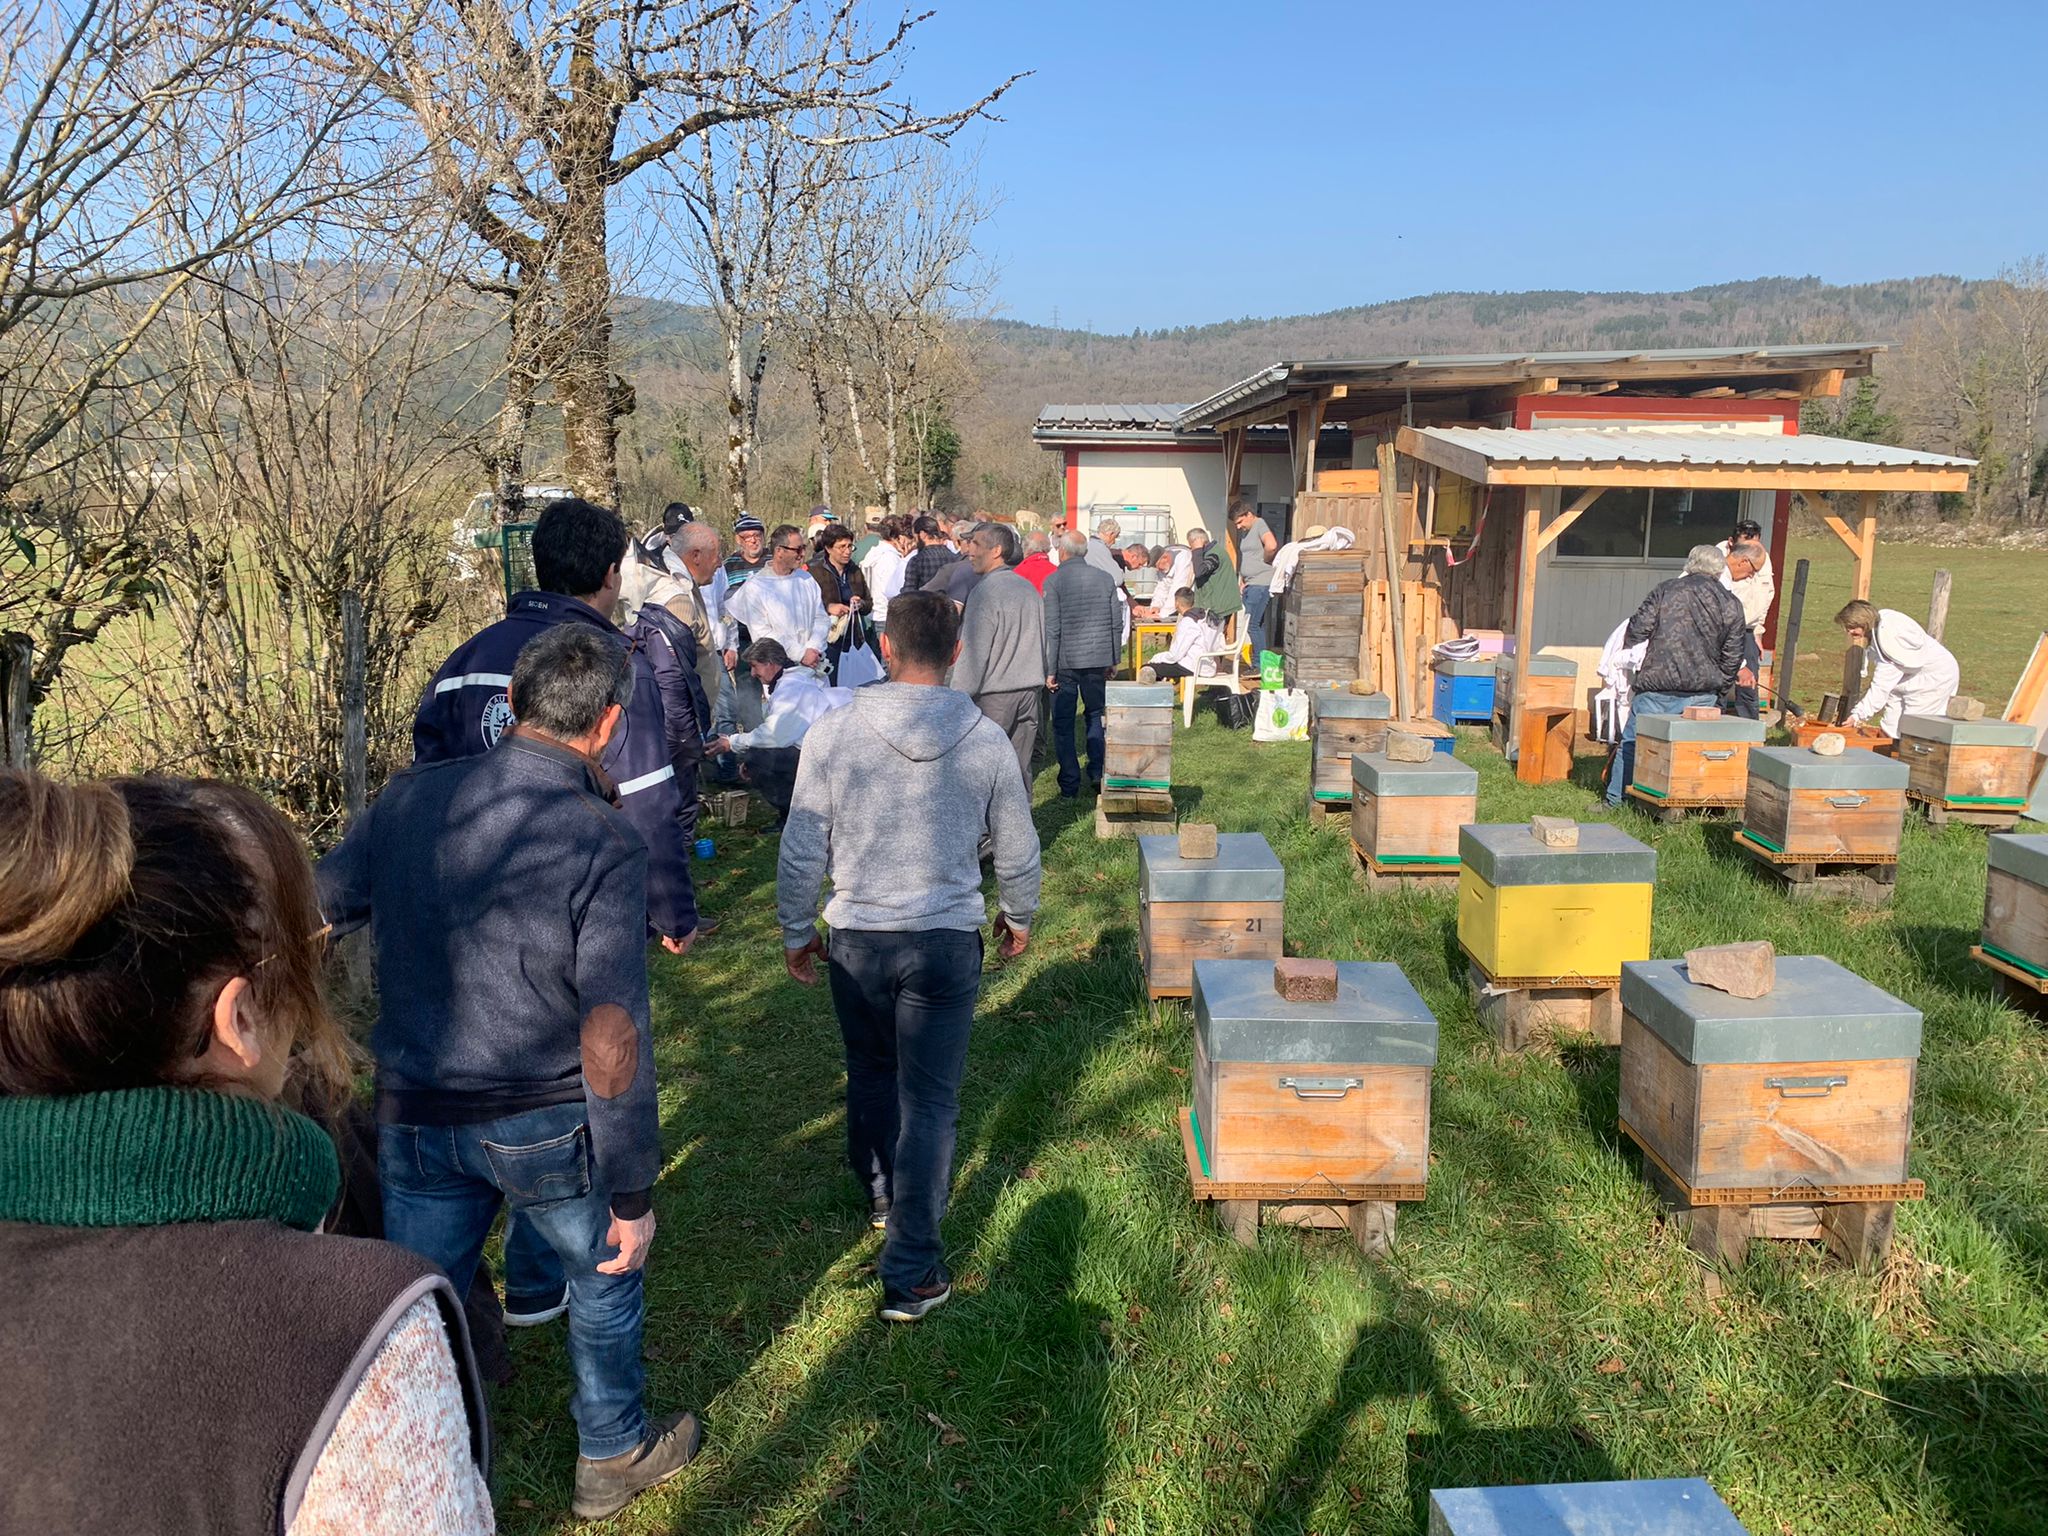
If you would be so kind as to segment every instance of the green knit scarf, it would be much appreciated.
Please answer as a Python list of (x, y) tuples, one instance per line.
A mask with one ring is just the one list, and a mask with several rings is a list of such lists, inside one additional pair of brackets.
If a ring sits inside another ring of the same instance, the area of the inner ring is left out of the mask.
[(303, 1230), (316, 1230), (339, 1194), (338, 1156), (327, 1134), (310, 1118), (253, 1097), (188, 1088), (154, 1087), (53, 1098), (0, 1097), (0, 1220), (55, 1226), (112, 1227), (241, 1220), (271, 1220)]

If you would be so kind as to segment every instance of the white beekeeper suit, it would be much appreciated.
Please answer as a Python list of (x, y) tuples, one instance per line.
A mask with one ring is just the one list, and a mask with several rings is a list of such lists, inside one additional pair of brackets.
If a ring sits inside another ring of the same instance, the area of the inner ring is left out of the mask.
[(1953, 655), (1910, 617), (1896, 610), (1881, 609), (1867, 648), (1874, 665), (1869, 686), (1848, 717), (1851, 724), (1868, 724), (1874, 717), (1885, 734), (1896, 737), (1902, 715), (1941, 716), (1959, 688), (1959, 667)]
[[(1617, 743), (1632, 710), (1633, 679), (1644, 658), (1648, 640), (1630, 646), (1627, 639), (1628, 620), (1623, 620), (1610, 635), (1604, 645), (1596, 669), (1604, 685), (1594, 698), (1595, 738)], [(1604, 714), (1606, 729), (1599, 729)]]
[(1205, 677), (1215, 675), (1216, 659), (1213, 653), (1225, 649), (1221, 626), (1206, 610), (1195, 609), (1176, 619), (1174, 635), (1169, 649), (1155, 660), (1186, 668), (1195, 675)]
[(770, 693), (769, 701), (761, 727), (731, 736), (732, 750), (743, 753), (753, 749), (768, 749), (800, 745), (811, 724), (830, 711), (853, 702), (853, 691), (829, 686), (813, 671), (793, 666), (783, 671)]
[[(1775, 578), (1767, 553), (1764, 562), (1749, 576), (1739, 581), (1732, 580), (1724, 568), (1719, 580), (1742, 604), (1745, 623), (1760, 644), (1765, 622), (1775, 595)], [(1720, 547), (1725, 555), (1730, 547), (1724, 540)]]

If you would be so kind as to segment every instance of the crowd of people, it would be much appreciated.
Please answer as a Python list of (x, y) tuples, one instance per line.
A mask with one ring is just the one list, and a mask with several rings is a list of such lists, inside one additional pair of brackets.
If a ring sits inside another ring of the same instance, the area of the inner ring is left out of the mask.
[[(1159, 550), (1118, 545), (1116, 525), (1060, 536), (932, 515), (884, 519), (863, 539), (825, 514), (807, 530), (739, 518), (731, 545), (680, 503), (638, 536), (612, 511), (572, 497), (547, 505), (532, 532), (534, 585), (447, 657), (420, 699), (410, 768), (396, 774), (316, 868), (283, 815), (250, 790), (157, 778), (67, 785), (22, 772), (0, 773), (0, 1265), (16, 1304), (0, 1314), (0, 1357), (23, 1369), (0, 1459), (0, 1529), (468, 1533), (493, 1529), (484, 1387), (509, 1369), (502, 1330), (566, 1320), (577, 1518), (604, 1518), (691, 1463), (705, 1434), (694, 1412), (650, 1402), (642, 1341), (661, 1149), (649, 981), (649, 952), (684, 955), (720, 926), (699, 908), (690, 848), (705, 784), (747, 782), (782, 821), (776, 901), (787, 974), (810, 986), (824, 969), (846, 1056), (848, 1162), (881, 1245), (879, 1318), (912, 1323), (951, 1297), (940, 1231), (985, 940), (984, 865), (996, 873), (995, 952), (1012, 960), (1028, 945), (1041, 880), (1029, 785), (1048, 721), (1063, 794), (1091, 782), (1100, 784), (1104, 688), (1134, 617), (1179, 616), (1166, 674), (1216, 648), (1216, 623), (1196, 602), (1222, 569), (1205, 536)], [(331, 1013), (322, 986), (329, 944), (362, 930), (375, 975), (376, 1021), (360, 1046)], [(484, 1250), (503, 1214), (503, 1300)], [(1150, 567), (1159, 582), (1136, 600), (1120, 572)]]

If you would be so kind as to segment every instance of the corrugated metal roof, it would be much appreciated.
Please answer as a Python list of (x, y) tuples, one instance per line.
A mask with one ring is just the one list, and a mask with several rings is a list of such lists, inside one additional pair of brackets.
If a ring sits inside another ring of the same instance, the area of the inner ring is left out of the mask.
[(1184, 404), (1142, 403), (1107, 403), (1103, 404), (1050, 404), (1042, 409), (1037, 420), (1037, 427), (1066, 430), (1104, 428), (1171, 430), (1180, 414), (1189, 408)]
[(1478, 454), (1495, 464), (1574, 464), (1617, 463), (1707, 467), (1876, 468), (1971, 468), (1976, 460), (1820, 435), (1777, 435), (1707, 426), (1675, 429), (1665, 426), (1656, 429), (1600, 428), (1511, 429), (1507, 428), (1433, 427), (1417, 429), (1420, 436)]

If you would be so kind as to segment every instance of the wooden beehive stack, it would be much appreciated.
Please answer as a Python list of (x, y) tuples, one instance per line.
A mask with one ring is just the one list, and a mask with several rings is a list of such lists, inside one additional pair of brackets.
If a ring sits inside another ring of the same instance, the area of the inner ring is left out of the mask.
[(1105, 690), (1105, 775), (1097, 807), (1096, 824), (1097, 835), (1105, 838), (1137, 832), (1172, 832), (1171, 759), (1175, 685), (1168, 683), (1109, 682)]
[[(1578, 710), (1577, 685), (1577, 665), (1570, 658), (1540, 653), (1530, 659), (1528, 708), (1532, 710), (1551, 709)], [(1517, 657), (1503, 655), (1495, 659), (1495, 686), (1493, 704), (1493, 740), (1498, 749), (1510, 756), (1518, 755), (1519, 747), (1511, 747), (1510, 734), (1517, 670)]]
[(1395, 762), (1381, 753), (1359, 753), (1352, 757), (1351, 838), (1360, 873), (1371, 884), (1455, 884), (1460, 869), (1459, 828), (1476, 820), (1477, 772), (1470, 766), (1434, 753), (1424, 762)]
[(1378, 751), (1385, 745), (1393, 703), (1383, 693), (1356, 694), (1346, 687), (1320, 686), (1307, 690), (1310, 702), (1311, 772), (1310, 800), (1311, 820), (1320, 823), (1330, 805), (1342, 810), (1352, 798), (1351, 760), (1354, 754)]
[(1762, 978), (1763, 996), (1745, 997), (1694, 981), (1688, 961), (1660, 960), (1629, 964), (1623, 971), (1620, 1106), (1621, 1131), (1641, 1148), (1667, 1199), (1688, 1216), (1694, 1248), (1716, 1259), (1739, 1259), (1751, 1237), (1821, 1237), (1862, 1267), (1880, 1259), (1891, 1234), (1893, 1203), (1924, 1193), (1907, 1169), (1921, 1013), (1824, 956), (1778, 957)]
[(1262, 834), (1218, 834), (1213, 827), (1183, 827), (1175, 836), (1140, 836), (1139, 942), (1150, 998), (1190, 996), (1194, 963), (1199, 959), (1279, 959), (1283, 952), (1284, 870)]
[(1276, 1207), (1281, 1218), (1318, 1221), (1314, 1212), (1347, 1205), (1346, 1221), (1367, 1251), (1383, 1251), (1393, 1238), (1395, 1201), (1422, 1199), (1428, 1173), (1430, 1074), (1437, 1055), (1437, 1021), (1395, 964), (1372, 962), (1202, 960), (1194, 964), (1194, 1102), (1182, 1124), (1196, 1196), (1226, 1202), (1223, 1218), (1240, 1240), (1254, 1240), (1261, 1206)]
[(1505, 1049), (1519, 1050), (1562, 1032), (1589, 1033), (1610, 1045), (1619, 1039), (1618, 981), (1623, 963), (1648, 958), (1656, 859), (1655, 851), (1608, 824), (1582, 824), (1570, 844), (1540, 841), (1528, 824), (1468, 824), (1459, 830), (1459, 941), (1470, 963), (1468, 982), (1482, 1017)]
[(1761, 722), (1727, 715), (1714, 719), (1696, 719), (1675, 715), (1639, 715), (1635, 720), (1636, 740), (1633, 782), (1627, 787), (1629, 795), (1661, 813), (1659, 819), (1675, 819), (1688, 809), (1740, 809), (1746, 801), (1749, 751), (1765, 741)]
[(1830, 756), (1802, 747), (1758, 747), (1751, 749), (1742, 823), (1734, 838), (1737, 845), (1785, 882), (1789, 894), (1799, 898), (1825, 893), (1879, 905), (1891, 899), (1902, 835), (1908, 770), (1904, 763), (1855, 747)]
[(1925, 805), (1931, 823), (1959, 820), (2010, 830), (2025, 809), (2037, 764), (2034, 728), (2025, 723), (1986, 719), (1969, 721), (1929, 716), (1903, 716), (1895, 755), (1909, 768), (1908, 797)]
[(1329, 683), (1345, 686), (1357, 674), (1361, 634), (1364, 622), (1364, 573), (1361, 554), (1353, 550), (1303, 553), (1285, 593), (1285, 616), (1281, 632), (1289, 686), (1304, 687)]
[(1985, 907), (1980, 944), (1972, 948), (1972, 955), (2001, 977), (2009, 994), (2037, 1009), (2048, 1005), (2048, 834), (1993, 834), (1988, 840), (1988, 863)]

